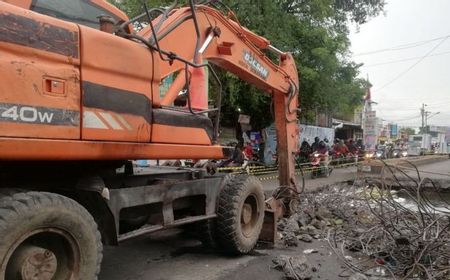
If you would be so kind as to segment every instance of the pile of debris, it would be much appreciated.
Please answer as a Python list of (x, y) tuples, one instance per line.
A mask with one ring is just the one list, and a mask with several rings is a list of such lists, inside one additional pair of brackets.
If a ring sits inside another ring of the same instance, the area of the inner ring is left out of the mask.
[[(415, 184), (409, 183), (396, 192), (382, 180), (358, 180), (351, 185), (343, 184), (328, 186), (318, 191), (303, 194), (300, 202), (301, 208), (288, 219), (284, 219), (279, 222), (278, 228), (282, 235), (282, 240), (286, 246), (297, 246), (301, 241), (310, 242), (314, 239), (321, 239), (326, 241), (334, 253), (340, 257), (349, 270), (361, 276), (383, 276), (395, 279), (450, 279), (450, 213), (449, 202), (442, 196), (442, 201), (438, 202), (440, 207), (436, 207), (436, 198), (430, 199), (428, 194), (430, 189), (434, 184), (430, 179), (416, 179), (410, 178)], [(408, 198), (409, 206), (399, 196)]]
[[(328, 234), (328, 230), (337, 226), (342, 226), (344, 222), (353, 218), (348, 209), (355, 208), (365, 209), (363, 204), (355, 205), (359, 202), (352, 199), (354, 192), (349, 188), (348, 184), (336, 184), (338, 185), (327, 186), (314, 192), (302, 194), (300, 203), (301, 207), (297, 211), (288, 218), (281, 219), (278, 224), (278, 231), (281, 233), (283, 242), (287, 246), (298, 246), (299, 241), (307, 242), (311, 242), (315, 239), (325, 238)], [(341, 203), (348, 203), (345, 207)]]
[(318, 270), (310, 264), (305, 255), (294, 256), (281, 255), (273, 259), (274, 268), (279, 270), (284, 271), (286, 279), (299, 280), (303, 280), (312, 279), (312, 273)]

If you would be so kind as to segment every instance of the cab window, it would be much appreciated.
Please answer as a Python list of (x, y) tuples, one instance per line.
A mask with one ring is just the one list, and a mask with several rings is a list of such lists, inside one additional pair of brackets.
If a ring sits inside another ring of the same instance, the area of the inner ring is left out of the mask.
[(102, 15), (106, 15), (110, 16), (115, 19), (118, 20), (117, 16), (114, 15), (108, 11), (94, 4), (87, 0), (34, 0), (31, 6), (31, 10), (53, 17), (98, 29), (99, 29), (99, 22), (98, 17)]

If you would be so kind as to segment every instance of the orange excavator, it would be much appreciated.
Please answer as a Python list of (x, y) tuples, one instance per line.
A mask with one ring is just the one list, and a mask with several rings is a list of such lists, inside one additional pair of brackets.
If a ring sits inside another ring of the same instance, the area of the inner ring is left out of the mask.
[[(233, 254), (244, 254), (253, 249), (260, 235), (273, 233), (274, 220), (287, 213), (296, 200), (295, 167), (293, 154), (297, 146), (298, 73), (292, 55), (278, 50), (267, 40), (242, 27), (232, 12), (219, 1), (190, 2), (186, 7), (179, 7), (176, 2), (168, 8), (149, 9), (144, 5), (143, 14), (131, 19), (113, 5), (101, 0), (5, 0), (0, 2), (0, 164), (0, 279), (97, 279), (102, 257), (102, 244), (114, 245), (140, 235), (172, 227), (183, 226), (195, 232), (203, 243)], [(272, 95), (276, 128), (280, 187), (273, 197), (266, 199), (260, 182), (253, 176), (233, 176), (188, 167), (176, 168), (155, 166), (139, 169), (133, 166), (132, 159), (222, 159), (230, 156), (233, 148), (220, 146), (219, 133), (222, 93), (220, 81), (215, 71), (218, 67), (226, 70)], [(208, 102), (208, 88), (219, 89), (213, 94), (214, 104)], [(277, 64), (267, 57), (267, 51), (277, 56)], [(263, 227), (266, 207), (266, 221), (273, 230)], [(216, 84), (208, 87), (209, 80)]]

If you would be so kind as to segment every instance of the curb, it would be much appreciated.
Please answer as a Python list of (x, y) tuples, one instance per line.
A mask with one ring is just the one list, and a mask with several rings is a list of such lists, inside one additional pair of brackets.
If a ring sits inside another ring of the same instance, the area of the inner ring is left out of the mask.
[(358, 167), (358, 174), (371, 175), (377, 175), (381, 173), (386, 164), (390, 165), (395, 166), (411, 167), (411, 163), (417, 166), (426, 165), (432, 163), (440, 162), (448, 160), (450, 158), (446, 155), (441, 155), (437, 156), (433, 155), (431, 156), (425, 156), (416, 158), (404, 159), (397, 159), (387, 160), (383, 162), (377, 160), (373, 160), (366, 162), (361, 163)]

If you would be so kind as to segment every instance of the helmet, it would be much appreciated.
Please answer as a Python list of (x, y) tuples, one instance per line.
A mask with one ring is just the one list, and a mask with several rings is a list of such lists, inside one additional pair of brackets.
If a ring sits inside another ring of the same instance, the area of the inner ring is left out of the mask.
[(320, 141), (318, 145), (320, 149), (321, 148), (325, 148), (326, 146), (324, 141)]

